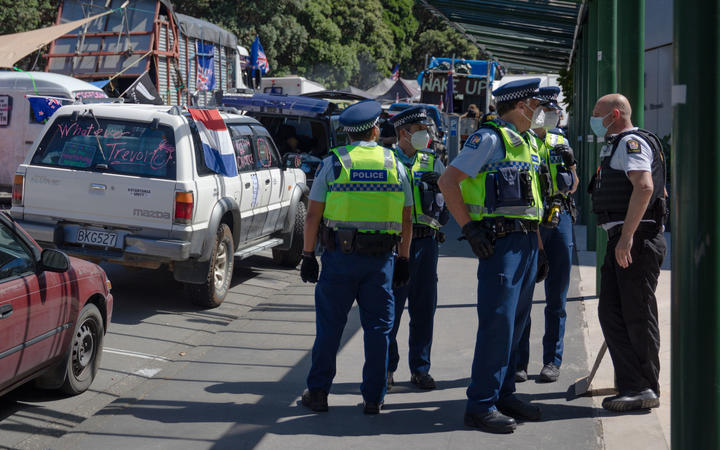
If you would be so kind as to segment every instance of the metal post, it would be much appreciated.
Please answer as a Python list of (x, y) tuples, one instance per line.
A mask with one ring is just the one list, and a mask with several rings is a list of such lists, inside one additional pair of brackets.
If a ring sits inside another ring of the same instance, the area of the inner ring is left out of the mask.
[[(589, 0), (588, 31), (588, 49), (586, 57), (587, 65), (587, 70), (586, 75), (587, 81), (586, 114), (589, 120), (595, 103), (598, 97), (598, 87), (599, 63), (598, 59), (599, 43), (598, 34), (599, 2), (603, 0)], [(585, 147), (586, 155), (583, 166), (584, 167), (585, 179), (589, 181), (597, 165), (597, 149), (595, 143), (595, 137), (589, 127), (585, 127)], [(587, 251), (595, 251), (596, 247), (596, 236), (597, 220), (591, 209), (591, 203), (589, 198), (586, 198)]]
[(623, 0), (618, 3), (618, 40), (617, 47), (618, 51), (617, 72), (618, 91), (627, 97), (632, 107), (632, 121), (634, 125), (640, 127), (644, 127), (644, 81), (645, 51), (644, 47), (645, 39), (645, 0)]
[(716, 140), (711, 138), (720, 127), (720, 38), (718, 31), (720, 4), (717, 0), (686, 0), (674, 2), (674, 84), (672, 94), (674, 121), (672, 144), (676, 157), (672, 158), (672, 215), (673, 231), (672, 254), (672, 381), (671, 440), (673, 449), (720, 449), (720, 276), (720, 191), (717, 186), (720, 169), (720, 154)]
[[(597, 94), (598, 98), (604, 95), (617, 92), (617, 28), (618, 0), (598, 0), (597, 16), (598, 26), (598, 50), (597, 57), (598, 63)], [(594, 226), (596, 233), (596, 286), (598, 294), (601, 280), (600, 274), (605, 256), (608, 238), (606, 233), (602, 228)], [(593, 154), (593, 169), (599, 164), (598, 150), (604, 142), (604, 138), (598, 138), (594, 146), (596, 150)]]

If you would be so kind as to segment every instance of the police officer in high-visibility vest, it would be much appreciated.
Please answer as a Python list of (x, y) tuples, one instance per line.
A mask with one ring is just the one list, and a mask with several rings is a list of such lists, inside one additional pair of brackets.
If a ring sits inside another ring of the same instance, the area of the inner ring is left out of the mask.
[[(537, 281), (545, 281), (546, 306), (544, 310), (543, 363), (539, 376), (541, 382), (557, 382), (562, 361), (566, 313), (565, 308), (572, 264), (572, 250), (573, 242), (572, 225), (575, 219), (575, 207), (571, 194), (576, 191), (578, 184), (575, 157), (564, 136), (548, 130), (556, 129), (560, 118), (560, 106), (556, 103), (561, 88), (554, 86), (540, 88), (539, 97), (545, 102), (542, 106), (544, 110), (544, 125), (526, 132), (530, 144), (537, 147), (543, 164), (544, 196), (545, 213), (540, 229), (541, 234)], [(531, 323), (529, 318), (519, 345), (515, 382), (528, 381), (527, 371), (530, 353), (529, 346)]]
[[(404, 167), (397, 160), (392, 151), (376, 144), (379, 134), (377, 123), (381, 110), (380, 104), (372, 100), (351, 105), (340, 114), (339, 121), (353, 143), (332, 150), (332, 155), (324, 159), (316, 174), (310, 194), (304, 233), (304, 247), (300, 278), (306, 282), (317, 282), (315, 293), (316, 319), (316, 337), (312, 352), (312, 364), (307, 380), (307, 389), (302, 396), (302, 404), (317, 412), (329, 410), (327, 400), (336, 370), (336, 356), (349, 311), (354, 302), (358, 302), (361, 322), (364, 332), (365, 358), (361, 388), (365, 414), (378, 414), (383, 404), (386, 388), (389, 337), (394, 318), (393, 285), (405, 285), (409, 277), (409, 253), (412, 230), (412, 189)], [(319, 232), (323, 249), (321, 274), (314, 252)]]
[(443, 164), (427, 146), (430, 139), (429, 131), (433, 124), (425, 107), (419, 106), (405, 110), (390, 119), (390, 124), (394, 126), (398, 142), (395, 151), (398, 160), (407, 168), (414, 195), (413, 222), (413, 237), (410, 252), (410, 280), (408, 284), (394, 289), (395, 305), (395, 322), (390, 338), (388, 376), (388, 389), (394, 383), (393, 373), (397, 370), (400, 357), (398, 352), (397, 335), (406, 301), (410, 318), (409, 325), (409, 355), (408, 360), (412, 383), (422, 389), (428, 390), (436, 388), (435, 381), (429, 373), (431, 364), (430, 357), (432, 343), (434, 318), (437, 302), (437, 283), (438, 241), (445, 236), (438, 230), (449, 220), (449, 214), (436, 182), (445, 169)]
[(493, 91), (500, 118), (486, 123), (468, 139), (458, 157), (452, 161), (438, 181), (447, 205), (478, 259), (477, 311), (479, 323), (464, 424), (494, 433), (511, 433), (516, 427), (516, 420), (539, 420), (541, 416), (539, 408), (514, 396), (515, 353), (529, 313), (536, 274), (539, 223), (544, 212), (539, 183), (539, 156), (523, 138), (521, 133), (544, 124), (538, 97), (540, 79), (534, 78), (507, 83)]
[(600, 152), (601, 164), (590, 184), (593, 212), (597, 214), (598, 222), (607, 232), (609, 241), (601, 273), (598, 312), (600, 323), (614, 367), (618, 394), (604, 399), (601, 406), (609, 410), (621, 412), (659, 407), (659, 354), (660, 338), (658, 324), (658, 312), (655, 291), (666, 248), (663, 225), (666, 217), (665, 164), (660, 141), (654, 134), (633, 126), (631, 119), (632, 112), (628, 99), (619, 94), (610, 94), (600, 98), (595, 105), (590, 122), (593, 132), (607, 141)]

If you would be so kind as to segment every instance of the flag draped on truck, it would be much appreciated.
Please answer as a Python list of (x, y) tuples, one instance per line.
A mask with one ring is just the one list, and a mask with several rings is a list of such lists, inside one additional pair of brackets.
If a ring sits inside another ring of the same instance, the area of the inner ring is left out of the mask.
[(199, 109), (189, 108), (190, 115), (195, 122), (199, 133), (203, 148), (204, 158), (205, 162), (209, 169), (216, 173), (229, 177), (233, 177), (238, 175), (233, 146), (229, 132), (217, 109)]

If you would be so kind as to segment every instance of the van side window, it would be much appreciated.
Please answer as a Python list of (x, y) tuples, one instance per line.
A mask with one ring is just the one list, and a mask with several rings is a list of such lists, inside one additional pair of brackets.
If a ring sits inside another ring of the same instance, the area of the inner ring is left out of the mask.
[(280, 162), (277, 151), (274, 147), (274, 145), (269, 137), (256, 135), (254, 137), (257, 159), (256, 168), (265, 168), (278, 167), (280, 166)]
[(238, 169), (239, 172), (241, 172), (255, 169), (255, 157), (252, 148), (252, 132), (249, 126), (228, 124), (228, 128), (230, 132), (233, 145), (235, 152)]

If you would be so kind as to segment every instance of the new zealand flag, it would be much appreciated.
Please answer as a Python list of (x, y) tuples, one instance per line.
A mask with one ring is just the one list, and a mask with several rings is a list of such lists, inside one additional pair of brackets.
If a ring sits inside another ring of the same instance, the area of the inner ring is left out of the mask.
[(251, 47), (251, 51), (250, 58), (253, 70), (253, 74), (258, 69), (262, 75), (266, 75), (270, 69), (267, 57), (259, 40), (257, 36)]
[(71, 104), (72, 100), (54, 97), (34, 96), (26, 96), (29, 102), (36, 122), (40, 123), (44, 123), (52, 116), (55, 111), (65, 104)]
[(196, 85), (198, 90), (203, 91), (212, 91), (216, 86), (214, 71), (214, 45), (197, 41), (197, 72)]

